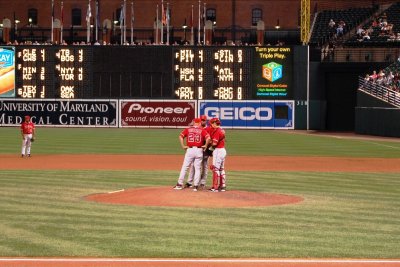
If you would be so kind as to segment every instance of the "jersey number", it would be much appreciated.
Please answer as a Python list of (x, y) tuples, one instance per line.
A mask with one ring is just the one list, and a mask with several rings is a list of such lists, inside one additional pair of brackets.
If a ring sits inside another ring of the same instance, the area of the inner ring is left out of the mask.
[(188, 141), (192, 143), (197, 143), (201, 142), (201, 136), (199, 134), (191, 133), (188, 136)]

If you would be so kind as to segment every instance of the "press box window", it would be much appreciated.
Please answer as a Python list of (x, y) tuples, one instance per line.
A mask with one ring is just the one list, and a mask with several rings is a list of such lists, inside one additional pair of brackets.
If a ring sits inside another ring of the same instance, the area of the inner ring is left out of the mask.
[(82, 22), (82, 17), (81, 19), (82, 14), (81, 13), (81, 9), (75, 8), (73, 9), (72, 9), (71, 13), (71, 17), (72, 25), (75, 26), (81, 26)]
[(210, 8), (206, 10), (206, 20), (211, 20), (209, 21), (215, 22), (216, 20), (216, 9), (212, 8)]
[(37, 25), (38, 23), (38, 10), (34, 8), (30, 8), (29, 10), (28, 8), (28, 20), (31, 25)]
[(258, 8), (256, 8), (252, 10), (252, 25), (255, 26), (257, 25), (258, 21), (262, 20), (262, 10)]

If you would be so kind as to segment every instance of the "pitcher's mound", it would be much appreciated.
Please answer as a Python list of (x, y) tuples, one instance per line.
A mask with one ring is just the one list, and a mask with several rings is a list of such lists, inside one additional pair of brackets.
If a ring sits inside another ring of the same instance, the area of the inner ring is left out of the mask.
[(86, 197), (87, 200), (104, 203), (121, 204), (140, 206), (156, 206), (179, 207), (223, 208), (252, 207), (292, 204), (303, 201), (302, 197), (281, 194), (261, 193), (231, 190), (224, 192), (212, 192), (205, 190), (195, 192), (191, 189), (175, 190), (171, 187), (147, 187), (143, 188), (136, 188), (92, 195)]

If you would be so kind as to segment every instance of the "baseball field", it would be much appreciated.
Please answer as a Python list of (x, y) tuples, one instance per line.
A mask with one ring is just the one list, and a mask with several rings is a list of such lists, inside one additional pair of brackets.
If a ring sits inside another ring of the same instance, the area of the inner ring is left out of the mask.
[(326, 134), (298, 131), (227, 130), (227, 192), (212, 193), (207, 191), (171, 190), (177, 180), (184, 153), (179, 144), (178, 137), (180, 129), (37, 128), (37, 137), (33, 145), (31, 158), (20, 158), (21, 139), (18, 127), (0, 127), (0, 266), (354, 266), (400, 266), (400, 140), (343, 134)]

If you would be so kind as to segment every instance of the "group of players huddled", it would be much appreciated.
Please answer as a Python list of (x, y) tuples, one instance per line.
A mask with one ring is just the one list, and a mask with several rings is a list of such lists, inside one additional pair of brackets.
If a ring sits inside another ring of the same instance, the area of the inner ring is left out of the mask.
[[(198, 118), (195, 118), (189, 126), (180, 133), (179, 138), (181, 147), (186, 150), (184, 159), (177, 184), (172, 188), (176, 190), (181, 190), (185, 188), (193, 188), (193, 191), (206, 190), (206, 180), (208, 173), (208, 160), (211, 155), (213, 164), (209, 167), (213, 174), (212, 186), (208, 191), (215, 192), (222, 192), (226, 191), (226, 177), (224, 167), (226, 155), (225, 142), (225, 132), (221, 127), (221, 123), (219, 118), (213, 118), (209, 120), (209, 124), (207, 126), (207, 116), (203, 115)], [(184, 185), (185, 175), (190, 168), (189, 176), (186, 184)]]

